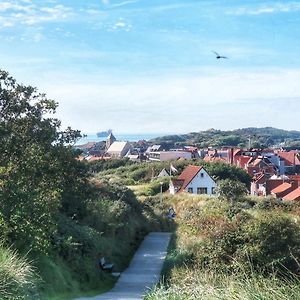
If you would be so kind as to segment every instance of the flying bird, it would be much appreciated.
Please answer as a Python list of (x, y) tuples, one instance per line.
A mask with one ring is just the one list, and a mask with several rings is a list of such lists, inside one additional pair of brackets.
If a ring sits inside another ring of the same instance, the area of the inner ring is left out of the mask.
[(227, 59), (229, 58), (225, 56), (222, 56), (216, 52), (215, 51), (211, 51), (216, 55), (216, 59), (222, 59), (220, 58)]

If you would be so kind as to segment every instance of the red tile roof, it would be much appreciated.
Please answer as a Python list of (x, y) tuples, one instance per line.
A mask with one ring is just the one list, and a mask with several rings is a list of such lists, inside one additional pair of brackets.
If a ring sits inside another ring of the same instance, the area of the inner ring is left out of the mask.
[(300, 200), (300, 189), (299, 187), (297, 188), (290, 193), (283, 197), (284, 200)]
[(296, 153), (292, 152), (279, 151), (278, 154), (278, 156), (282, 158), (283, 159), (284, 159), (286, 167), (287, 166), (291, 166), (295, 165), (295, 159)]
[(184, 190), (186, 187), (198, 173), (202, 168), (202, 166), (198, 166), (188, 165), (183, 171), (178, 178), (178, 180), (184, 181), (181, 187), (180, 191)]
[(238, 166), (242, 168), (245, 168), (245, 166), (252, 158), (248, 156), (238, 156), (240, 157), (236, 157), (236, 161)]
[(291, 181), (292, 180), (300, 182), (300, 175), (288, 175), (288, 177)]
[(283, 192), (292, 187), (293, 186), (289, 183), (285, 182), (283, 183), (277, 187), (272, 190), (271, 189), (271, 193), (276, 194), (282, 193)]
[(214, 161), (226, 162), (226, 159), (219, 157), (205, 156), (203, 160), (207, 162), (216, 162)]

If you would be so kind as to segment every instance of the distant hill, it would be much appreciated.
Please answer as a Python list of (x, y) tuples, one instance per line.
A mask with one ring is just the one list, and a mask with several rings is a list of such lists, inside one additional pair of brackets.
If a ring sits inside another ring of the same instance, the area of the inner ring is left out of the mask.
[(186, 145), (194, 145), (200, 147), (220, 147), (224, 146), (241, 147), (249, 147), (249, 139), (250, 137), (251, 147), (256, 148), (262, 148), (278, 146), (300, 146), (300, 131), (289, 131), (270, 127), (258, 128), (250, 127), (228, 131), (224, 131), (213, 129), (209, 129), (205, 131), (193, 132), (187, 134), (175, 135), (170, 135), (156, 138), (149, 141), (152, 143), (161, 144), (168, 149), (175, 147)]

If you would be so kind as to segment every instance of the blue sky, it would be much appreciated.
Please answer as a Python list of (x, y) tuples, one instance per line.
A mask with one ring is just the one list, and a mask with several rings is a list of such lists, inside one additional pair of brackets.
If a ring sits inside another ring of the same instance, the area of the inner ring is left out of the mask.
[[(20, 82), (38, 87), (40, 91), (59, 102), (58, 116), (63, 122), (63, 126), (69, 125), (84, 132), (91, 132), (111, 128), (116, 132), (126, 133), (152, 132), (156, 133), (175, 132), (180, 133), (203, 130), (210, 128), (231, 129), (252, 126), (256, 127), (267, 126), (299, 130), (300, 70), (300, 1), (262, 1), (148, 0), (48, 0), (1, 0), (0, 5), (0, 68), (7, 70)], [(212, 50), (229, 57), (225, 60), (216, 60)]]

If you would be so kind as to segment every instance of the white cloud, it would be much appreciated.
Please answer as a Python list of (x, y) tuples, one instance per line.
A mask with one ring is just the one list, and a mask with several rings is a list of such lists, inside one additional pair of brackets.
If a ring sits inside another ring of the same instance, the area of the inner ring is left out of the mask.
[(112, 8), (115, 8), (124, 6), (135, 3), (139, 2), (139, 0), (128, 0), (130, 1), (126, 1), (114, 4), (115, 5), (111, 5)]
[[(120, 132), (185, 132), (210, 128), (234, 128), (250, 126), (263, 126), (267, 125), (295, 129), (295, 121), (299, 113), (298, 105), (300, 97), (299, 83), (300, 79), (300, 70), (287, 70), (276, 69), (263, 72), (259, 71), (234, 71), (223, 73), (220, 70), (213, 75), (172, 77), (162, 77), (145, 80), (136, 78), (134, 82), (105, 82), (100, 79), (96, 81), (89, 78), (82, 79), (81, 83), (67, 83), (63, 80), (57, 80), (53, 86), (42, 83), (40, 87), (43, 91), (47, 91), (49, 96), (60, 102), (59, 115), (65, 126), (69, 124), (86, 132), (95, 132), (99, 128), (112, 128)], [(50, 82), (44, 78), (42, 82)]]
[(66, 19), (74, 14), (72, 9), (63, 5), (59, 5), (38, 7), (34, 5), (29, 1), (21, 1), (25, 3), (18, 2), (13, 4), (9, 2), (0, 3), (0, 14), (2, 11), (2, 15), (0, 15), (0, 26), (6, 27), (10, 27), (18, 25), (33, 25), (41, 23), (65, 20)]
[(110, 27), (109, 30), (114, 31), (127, 31), (127, 32), (131, 30), (132, 29), (132, 25), (127, 22), (122, 18), (120, 18), (117, 22)]
[(281, 13), (285, 13), (295, 11), (299, 11), (300, 9), (300, 3), (294, 2), (290, 2), (292, 3), (281, 3), (270, 5), (262, 5), (258, 7), (254, 8), (246, 7), (242, 7), (229, 11), (229, 14), (242, 15), (259, 15), (264, 14)]
[(19, 4), (8, 2), (4, 2), (0, 3), (0, 12), (4, 12), (10, 10), (20, 11), (24, 11), (27, 12), (31, 10), (31, 6)]

